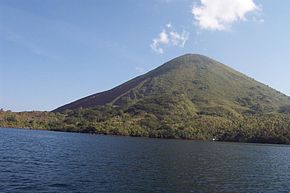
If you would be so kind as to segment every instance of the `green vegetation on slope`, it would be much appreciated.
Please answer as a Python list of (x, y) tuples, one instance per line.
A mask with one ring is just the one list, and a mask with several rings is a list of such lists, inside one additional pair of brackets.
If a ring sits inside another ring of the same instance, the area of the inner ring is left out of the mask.
[(168, 98), (164, 100), (165, 104), (170, 102), (168, 96), (181, 96), (187, 100), (191, 101), (197, 112), (206, 112), (212, 109), (223, 107), (228, 110), (238, 114), (244, 114), (267, 113), (283, 111), (289, 111), (290, 101), (289, 97), (230, 68), (218, 62), (204, 56), (191, 54), (187, 54), (174, 59), (155, 69), (143, 75), (129, 81), (108, 91), (98, 93), (61, 107), (55, 110), (55, 112), (61, 112), (67, 109), (92, 108), (101, 105), (106, 105), (119, 106), (124, 110), (139, 103), (147, 103), (146, 101), (154, 100), (161, 97)]
[(234, 70), (216, 61), (200, 55), (187, 54), (170, 61), (152, 71), (140, 76), (106, 92), (98, 93), (61, 107), (52, 112), (28, 112), (16, 113), (0, 111), (0, 127), (16, 127), (91, 133), (169, 138), (209, 140), (215, 139), (223, 141), (255, 142), (272, 143), (290, 143), (290, 102), (289, 97)]
[[(201, 115), (195, 114), (190, 108), (183, 111), (186, 106), (181, 106), (173, 111), (156, 111), (159, 106), (150, 106), (152, 112), (148, 113), (137, 108), (132, 108), (125, 112), (119, 108), (110, 106), (104, 107), (100, 106), (92, 109), (88, 109), (68, 110), (62, 113), (36, 112), (24, 112), (20, 113), (4, 112), (0, 112), (0, 127), (30, 128), (35, 129), (41, 129), (59, 131), (78, 132), (102, 134), (151, 137), (162, 138), (190, 139), (205, 140), (211, 140), (214, 138), (221, 141), (254, 142), (267, 143), (273, 143), (290, 144), (290, 116), (285, 114), (278, 113), (263, 115), (245, 115), (238, 117), (232, 116), (231, 114), (220, 116), (223, 112), (215, 111), (214, 115), (209, 115), (205, 114)], [(169, 105), (168, 110), (172, 110)]]

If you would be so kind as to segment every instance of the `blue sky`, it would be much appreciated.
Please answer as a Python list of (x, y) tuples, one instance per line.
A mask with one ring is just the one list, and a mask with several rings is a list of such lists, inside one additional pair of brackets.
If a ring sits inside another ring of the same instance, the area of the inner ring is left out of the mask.
[(57, 107), (85, 96), (109, 89), (136, 76), (151, 70), (170, 59), (186, 53), (201, 53), (222, 62), (237, 70), (286, 94), (290, 96), (290, 41), (289, 37), (290, 31), (290, 1), (258, 0), (133, 0), (114, 1), (116, 0), (0, 0), (0, 108), (9, 109), (14, 111), (35, 110), (51, 110)]

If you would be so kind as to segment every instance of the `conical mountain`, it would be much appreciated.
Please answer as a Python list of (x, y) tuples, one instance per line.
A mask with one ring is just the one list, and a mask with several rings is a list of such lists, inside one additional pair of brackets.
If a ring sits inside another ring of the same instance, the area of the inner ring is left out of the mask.
[(233, 116), (237, 116), (240, 114), (245, 114), (268, 113), (281, 111), (290, 106), (290, 101), (289, 97), (239, 72), (238, 72), (227, 66), (205, 56), (194, 54), (187, 54), (176, 58), (145, 74), (137, 77), (125, 83), (110, 90), (89, 96), (58, 108), (54, 112), (60, 112), (67, 109), (90, 108), (102, 105), (107, 105), (118, 106), (125, 110), (152, 112), (161, 111), (182, 111), (188, 115), (204, 114), (211, 115), (220, 115), (225, 114)]

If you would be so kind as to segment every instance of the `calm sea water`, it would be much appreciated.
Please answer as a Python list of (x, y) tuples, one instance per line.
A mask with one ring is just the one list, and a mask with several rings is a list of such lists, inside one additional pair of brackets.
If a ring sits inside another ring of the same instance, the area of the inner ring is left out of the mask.
[(111, 192), (137, 193), (142, 192), (146, 193), (155, 192), (165, 193), (206, 192), (290, 192), (290, 146), (246, 144), (173, 140), (120, 137), (69, 133), (14, 129), (0, 129), (0, 193), (52, 193), (57, 192), (80, 193), (96, 192), (100, 193)]

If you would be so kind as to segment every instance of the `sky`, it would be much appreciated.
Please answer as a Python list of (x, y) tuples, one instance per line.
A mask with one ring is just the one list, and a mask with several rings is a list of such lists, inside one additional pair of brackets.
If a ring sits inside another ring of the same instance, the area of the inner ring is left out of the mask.
[(280, 0), (126, 0), (119, 1), (111, 0), (0, 0), (0, 107), (5, 110), (20, 111), (40, 110), (49, 111), (80, 98), (99, 92), (110, 89), (128, 80), (151, 70), (171, 59), (186, 53), (196, 53), (206, 55), (227, 65), (290, 96), (290, 19), (290, 1)]

